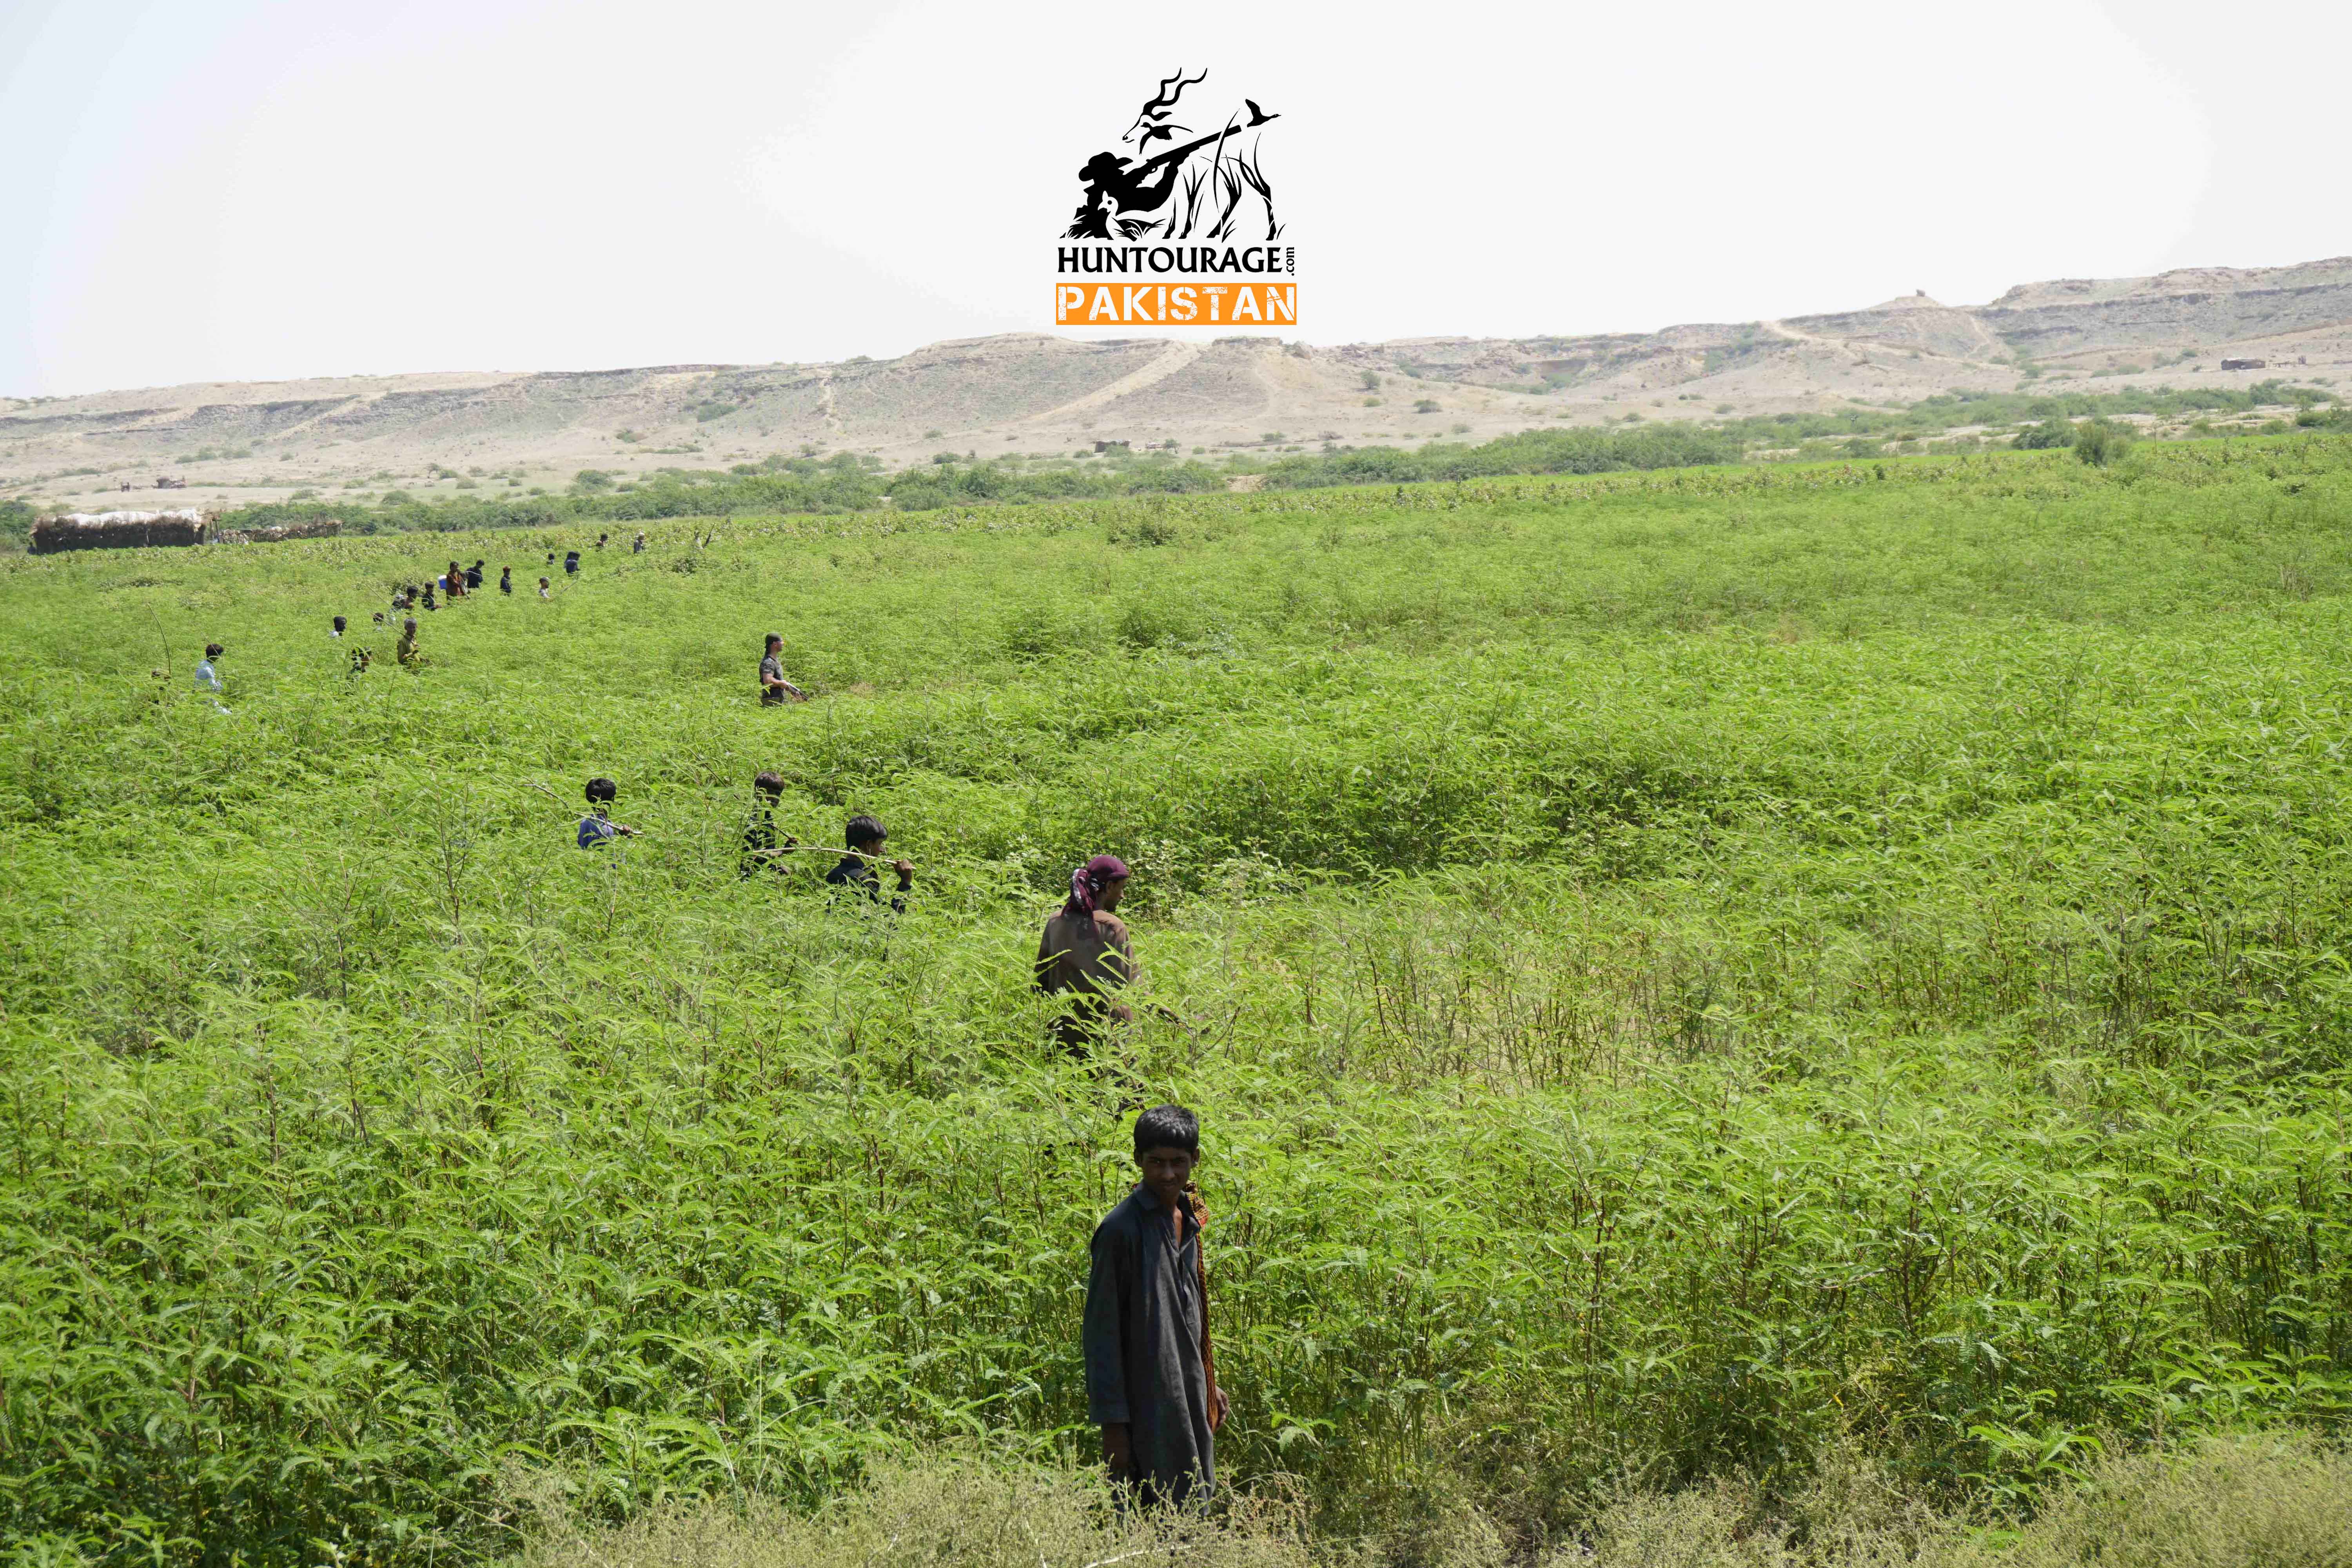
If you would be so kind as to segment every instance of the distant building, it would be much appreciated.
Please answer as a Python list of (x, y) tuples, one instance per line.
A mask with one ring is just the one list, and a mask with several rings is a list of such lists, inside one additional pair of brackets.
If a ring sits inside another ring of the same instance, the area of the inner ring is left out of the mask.
[(2221, 369), (2224, 371), (2240, 370), (2258, 370), (2267, 368), (2267, 361), (2263, 359), (2241, 358), (2223, 358), (2221, 363)]

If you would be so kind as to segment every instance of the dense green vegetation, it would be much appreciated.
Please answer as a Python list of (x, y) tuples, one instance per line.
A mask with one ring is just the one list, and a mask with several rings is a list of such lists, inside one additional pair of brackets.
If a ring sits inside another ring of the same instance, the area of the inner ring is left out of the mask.
[[(1019, 457), (962, 460), (946, 452), (930, 463), (894, 472), (845, 451), (826, 458), (777, 458), (721, 471), (671, 468), (624, 489), (602, 470), (582, 470), (568, 495), (424, 500), (398, 492), (362, 507), (315, 500), (270, 503), (231, 511), (223, 525), (236, 530), (332, 516), (363, 534), (390, 530), (475, 531), (587, 521), (625, 521), (751, 514), (829, 514), (888, 508), (904, 512), (954, 507), (1223, 491), (1230, 470), (1154, 449), (1090, 464), (1061, 461), (1039, 465)], [(1371, 482), (1448, 480), (1493, 476), (1644, 470), (1738, 459), (1739, 445), (1685, 425), (1642, 431), (1533, 431), (1476, 446), (1433, 444), (1419, 449), (1376, 447), (1290, 457), (1245, 466), (1245, 471), (1265, 471), (1275, 488), (1302, 488)]]
[[(1856, 1445), (1905, 1489), (1951, 1507), (2021, 1497), (2095, 1451), (2258, 1422), (2338, 1427), (2352, 1399), (2352, 1156), (2347, 1070), (2352, 439), (2142, 444), (2105, 468), (2064, 453), (1109, 500), (658, 524), (646, 555), (596, 552), (551, 603), (488, 595), (425, 617), (430, 668), (348, 676), (327, 617), (368, 613), (450, 553), (519, 566), (594, 536), (573, 527), (0, 561), (0, 1531), (114, 1561), (447, 1562), (509, 1549), (501, 1467), (557, 1469), (601, 1516), (683, 1494), (812, 1503), (887, 1457), (956, 1441), (1045, 1459), (1085, 1447), (1075, 1334), (1085, 1236), (1123, 1185), (1124, 1108), (1176, 1096), (1202, 1111), (1233, 1476), (1295, 1475), (1315, 1530), (1416, 1541), (1471, 1509), (1504, 1539), (1535, 1543), (1590, 1519), (1628, 1471), (1661, 1485), (1742, 1472), (1800, 1489), (1823, 1455)], [(1048, 1053), (1024, 963), (1071, 863), (1106, 849), (1140, 867), (1133, 906), (1154, 1016), (1098, 1064)], [(849, 810), (877, 811), (922, 872), (907, 917), (827, 904), (814, 878), (738, 879), (733, 837), (759, 767), (784, 773), (790, 830), (828, 844)], [(642, 837), (612, 856), (572, 847), (580, 780), (610, 773)], [(751, 669), (771, 628), (813, 704), (758, 709)], [(204, 640), (226, 642), (226, 714), (186, 689)]]
[[(2305, 428), (2341, 429), (2346, 410), (2315, 389), (2270, 381), (2243, 391), (2142, 389), (2100, 394), (1947, 394), (1888, 410), (1864, 406), (1713, 421), (1664, 420), (1594, 429), (1534, 429), (1477, 444), (1433, 441), (1413, 447), (1344, 446), (1329, 440), (1316, 453), (1282, 447), (1280, 432), (1265, 436), (1270, 451), (1225, 451), (1215, 463), (1178, 456), (1174, 444), (1137, 451), (1117, 448), (1097, 462), (1062, 456), (937, 454), (930, 462), (891, 472), (874, 458), (847, 452), (740, 463), (726, 470), (669, 467), (628, 483), (604, 470), (581, 469), (565, 493), (420, 497), (397, 489), (377, 496), (321, 499), (311, 493), (228, 511), (222, 526), (245, 530), (334, 516), (357, 534), (400, 531), (457, 531), (763, 514), (830, 514), (1220, 492), (1234, 473), (1263, 474), (1265, 487), (1279, 489), (1629, 471), (1737, 463), (1754, 451), (1877, 458), (1891, 442), (1921, 441), (1962, 426), (2018, 426), (2016, 444), (2024, 449), (2074, 445), (2074, 419), (2111, 421), (2120, 414), (2244, 413), (2259, 406), (2294, 407)], [(436, 466), (435, 472), (469, 489), (475, 481)]]

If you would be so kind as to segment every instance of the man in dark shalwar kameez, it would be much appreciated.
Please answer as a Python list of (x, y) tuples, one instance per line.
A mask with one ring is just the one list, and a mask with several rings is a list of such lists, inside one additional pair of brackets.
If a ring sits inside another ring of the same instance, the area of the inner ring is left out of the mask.
[(1213, 1351), (1207, 1332), (1202, 1213), (1190, 1186), (1199, 1157), (1198, 1118), (1181, 1106), (1164, 1105), (1141, 1112), (1134, 1128), (1134, 1153), (1143, 1179), (1094, 1233), (1083, 1335), (1090, 1419), (1100, 1426), (1110, 1475), (1147, 1504), (1204, 1500), (1214, 1489), (1213, 1434), (1224, 1417), (1228, 1401), (1215, 1380)]

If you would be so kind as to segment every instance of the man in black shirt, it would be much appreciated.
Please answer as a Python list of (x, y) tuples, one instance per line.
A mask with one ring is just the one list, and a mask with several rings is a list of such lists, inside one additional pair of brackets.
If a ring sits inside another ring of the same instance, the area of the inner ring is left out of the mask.
[(484, 574), (484, 562), (479, 559), (464, 572), (465, 585), (468, 593), (480, 588)]
[(498, 588), (501, 594), (510, 595), (512, 592), (511, 569), (510, 565), (502, 567)]
[[(880, 860), (887, 830), (877, 819), (866, 814), (851, 817), (845, 831), (849, 852), (825, 875), (825, 882), (835, 890), (836, 899), (844, 890), (854, 889), (874, 903), (880, 903), (881, 882), (875, 864)], [(896, 913), (905, 912), (907, 894), (911, 889), (914, 872), (912, 863), (901, 858), (889, 863), (898, 881), (889, 907)]]
[(567, 552), (564, 563), (564, 570), (567, 575), (576, 575), (580, 569), (581, 555), (579, 551), (572, 550)]
[(755, 802), (741, 836), (742, 851), (739, 864), (739, 878), (749, 879), (763, 866), (781, 873), (787, 869), (783, 857), (797, 846), (795, 837), (779, 835), (772, 809), (783, 789), (783, 779), (774, 772), (762, 772), (754, 776)]

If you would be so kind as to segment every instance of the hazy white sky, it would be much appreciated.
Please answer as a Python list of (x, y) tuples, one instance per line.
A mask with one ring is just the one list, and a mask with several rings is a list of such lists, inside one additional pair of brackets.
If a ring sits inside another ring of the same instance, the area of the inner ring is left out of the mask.
[(2176, 0), (1984, 0), (1929, 5), (1843, 0), (1676, 4), (1224, 5), (1106, 11), (1039, 4), (538, 0), (0, 0), (0, 394), (54, 394), (221, 378), (884, 356), (940, 338), (1050, 328), (1051, 245), (1076, 199), (1076, 167), (1114, 139), (1167, 71), (1208, 68), (1204, 99), (1254, 98), (1286, 118), (1266, 134), (1265, 162), (1301, 258), (1300, 329), (1309, 341), (1633, 330), (1857, 306), (1916, 289), (1962, 304), (2032, 279), (2300, 261), (2352, 251), (2338, 77), (2352, 53), (2352, 4), (2284, 0), (2245, 15)]

